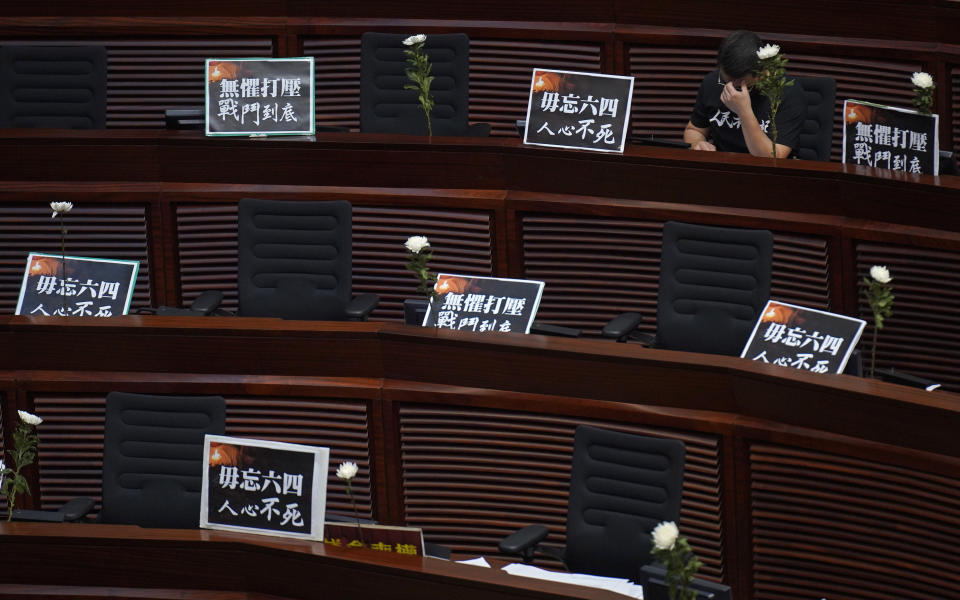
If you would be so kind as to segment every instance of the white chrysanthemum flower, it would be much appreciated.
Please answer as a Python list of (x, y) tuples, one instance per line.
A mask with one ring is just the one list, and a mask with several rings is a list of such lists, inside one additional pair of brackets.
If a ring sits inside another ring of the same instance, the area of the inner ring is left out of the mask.
[(773, 44), (768, 44), (763, 46), (757, 50), (757, 54), (758, 58), (762, 60), (772, 58), (776, 56), (779, 53), (780, 49), (779, 45)]
[(338, 468), (336, 474), (338, 478), (348, 481), (355, 477), (358, 471), (358, 466), (355, 462), (345, 461)]
[(934, 83), (932, 76), (925, 72), (914, 72), (911, 77), (911, 82), (916, 88), (925, 89), (933, 87)]
[(60, 214), (68, 212), (72, 210), (73, 204), (69, 202), (51, 202), (49, 207), (53, 210), (52, 217), (53, 219)]
[(884, 284), (889, 283), (892, 279), (888, 270), (886, 266), (875, 265), (870, 268), (870, 276), (876, 281)]
[(660, 550), (672, 550), (679, 536), (679, 531), (677, 525), (673, 522), (661, 522), (652, 530), (652, 536), (655, 547)]
[(404, 244), (408, 251), (414, 254), (418, 254), (430, 245), (427, 237), (423, 236), (412, 236), (408, 238)]
[(42, 418), (22, 410), (17, 410), (21, 421), (35, 426), (40, 424), (43, 422)]
[(407, 46), (411, 46), (415, 44), (425, 42), (426, 38), (425, 34), (418, 34), (409, 37), (404, 40), (403, 44)]

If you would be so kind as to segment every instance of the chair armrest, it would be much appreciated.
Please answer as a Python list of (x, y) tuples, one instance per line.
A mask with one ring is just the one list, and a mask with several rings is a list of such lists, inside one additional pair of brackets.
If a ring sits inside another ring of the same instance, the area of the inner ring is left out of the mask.
[(580, 336), (582, 332), (578, 329), (555, 325), (550, 324), (537, 321), (534, 321), (531, 325), (530, 333), (535, 334), (555, 336), (576, 338)]
[(532, 562), (534, 554), (540, 542), (546, 538), (549, 532), (548, 527), (541, 525), (530, 525), (509, 535), (500, 541), (498, 546), (500, 551), (507, 554), (514, 554), (521, 555), (526, 563)]
[(379, 296), (371, 293), (364, 293), (353, 298), (348, 304), (345, 310), (347, 320), (365, 321), (377, 305), (379, 301)]
[(88, 497), (78, 497), (69, 501), (55, 511), (20, 509), (14, 509), (12, 519), (18, 521), (66, 522), (79, 521), (92, 511), (95, 503), (93, 499)]
[(206, 315), (213, 313), (220, 305), (224, 295), (222, 291), (214, 290), (209, 290), (202, 293), (194, 299), (189, 308), (193, 311)]
[(619, 342), (626, 342), (630, 334), (635, 330), (642, 320), (641, 313), (629, 312), (620, 315), (611, 320), (603, 327), (601, 335), (605, 338), (615, 339)]
[(155, 314), (159, 316), (205, 316), (213, 314), (225, 314), (225, 311), (219, 311), (218, 308), (223, 298), (223, 292), (216, 290), (209, 290), (202, 293), (194, 299), (189, 308), (162, 306), (155, 309), (149, 308), (142, 308), (137, 310), (137, 314)]
[(466, 134), (469, 137), (488, 137), (490, 134), (491, 127), (490, 123), (474, 123), (469, 125)]

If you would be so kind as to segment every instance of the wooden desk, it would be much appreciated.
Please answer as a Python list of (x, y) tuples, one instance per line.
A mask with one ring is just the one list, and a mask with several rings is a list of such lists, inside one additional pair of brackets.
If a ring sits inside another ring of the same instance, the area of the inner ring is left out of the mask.
[[(820, 376), (732, 358), (653, 350), (610, 342), (514, 335), (490, 336), (372, 323), (348, 324), (229, 318), (120, 317), (112, 320), (0, 317), (0, 392), (5, 439), (9, 439), (15, 409), (35, 410), (46, 420), (40, 429), (40, 466), (32, 501), (50, 509), (71, 496), (98, 494), (103, 398), (109, 390), (191, 394), (218, 393), (227, 397), (227, 434), (331, 446), (331, 463), (355, 459), (362, 468), (355, 486), (363, 516), (424, 527), (427, 539), (469, 554), (493, 554), (501, 536), (534, 521), (551, 527), (551, 541), (562, 544), (573, 430), (582, 423), (684, 440), (688, 448), (680, 526), (705, 564), (704, 575), (725, 580), (740, 598), (844, 597), (864, 600), (895, 588), (910, 598), (938, 598), (960, 594), (960, 578), (941, 564), (959, 563), (960, 447), (960, 397), (944, 391), (935, 393), (835, 375)], [(351, 510), (342, 485), (331, 479), (328, 503), (332, 510)]]
[(263, 600), (345, 598), (358, 600), (448, 598), (462, 600), (622, 600), (623, 596), (599, 590), (516, 577), (503, 572), (428, 558), (402, 556), (369, 550), (345, 550), (318, 543), (198, 530), (152, 530), (129, 526), (78, 524), (0, 523), (1, 598), (126, 598), (210, 600)]
[[(540, 279), (546, 282), (538, 318), (597, 335), (604, 322), (626, 310), (645, 313), (644, 331), (654, 332), (661, 228), (666, 219), (774, 231), (774, 299), (857, 316), (869, 313), (860, 286), (872, 264), (888, 265), (894, 277), (895, 311), (879, 339), (878, 364), (929, 377), (953, 391), (960, 391), (955, 359), (960, 353), (960, 211), (956, 209), (960, 179), (913, 176), (846, 165), (632, 146), (622, 156), (527, 147), (515, 139), (426, 138), (355, 134), (321, 134), (315, 142), (286, 140), (206, 139), (197, 132), (129, 131), (81, 132), (11, 130), (0, 132), (0, 256), (10, 257), (0, 263), (0, 311), (13, 312), (28, 251), (60, 252), (60, 231), (45, 207), (51, 199), (75, 202), (68, 219), (68, 251), (74, 255), (137, 259), (142, 263), (133, 306), (183, 304), (209, 288), (224, 291), (226, 308), (236, 308), (236, 209), (240, 197), (311, 200), (346, 199), (353, 203), (353, 285), (355, 292), (375, 292), (382, 298), (374, 319), (399, 320), (402, 300), (411, 296), (415, 283), (404, 267), (403, 241), (410, 235), (428, 235), (435, 250), (434, 266), (449, 272)], [(872, 330), (867, 330), (862, 348), (868, 355)]]

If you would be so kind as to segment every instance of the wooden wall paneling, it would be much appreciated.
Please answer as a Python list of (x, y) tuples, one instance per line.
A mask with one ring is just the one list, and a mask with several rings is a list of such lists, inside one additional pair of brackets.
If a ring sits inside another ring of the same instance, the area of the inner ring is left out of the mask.
[(682, 141), (682, 134), (693, 110), (701, 80), (716, 67), (716, 43), (709, 48), (683, 47), (672, 45), (663, 46), (634, 43), (629, 45), (629, 73), (635, 77), (631, 126), (632, 136), (651, 137)]
[(830, 272), (831, 266), (827, 249), (827, 241), (821, 237), (798, 234), (774, 232), (773, 275), (771, 286), (771, 298), (798, 305), (827, 310), (831, 307)]
[(72, 498), (83, 496), (94, 498), (96, 502), (95, 511), (99, 512), (101, 493), (105, 400), (106, 392), (90, 393), (50, 392), (27, 389), (37, 415), (44, 419), (44, 423), (38, 428), (39, 444), (39, 491), (40, 509), (55, 510)]
[(865, 368), (869, 368), (870, 355), (873, 343), (873, 318), (865, 297), (863, 278), (868, 276), (871, 265), (887, 265), (893, 279), (891, 284), (895, 298), (892, 316), (886, 320), (877, 340), (877, 367), (890, 368), (929, 378), (943, 384), (944, 390), (960, 391), (960, 375), (955, 367), (960, 351), (960, 281), (960, 252), (862, 241), (856, 245), (856, 260), (860, 316), (868, 322), (860, 344), (863, 351)]
[(238, 204), (195, 204), (179, 203), (175, 206), (176, 230), (176, 242), (178, 250), (178, 266), (181, 301), (186, 306), (203, 292), (209, 290), (220, 290), (224, 295), (221, 307), (232, 312), (238, 309), (237, 273), (238, 261), (237, 230), (238, 226)]
[(353, 254), (353, 293), (372, 292), (380, 295), (380, 303), (371, 317), (380, 320), (403, 320), (402, 303), (404, 299), (420, 297), (416, 291), (417, 278), (405, 269), (406, 251), (403, 244), (410, 235), (423, 235), (428, 237), (435, 258), (430, 265), (431, 271), (486, 276), (494, 275), (492, 211), (450, 208), (354, 205), (353, 218), (354, 241)]
[[(130, 309), (151, 305), (151, 264), (149, 258), (146, 206), (134, 204), (103, 204), (102, 198), (95, 204), (77, 203), (65, 218), (67, 231), (66, 242), (66, 255), (141, 261)], [(61, 254), (61, 240), (59, 220), (50, 218), (49, 201), (68, 199), (63, 196), (51, 194), (48, 200), (31, 204), (15, 202), (0, 204), (0, 313), (11, 314), (15, 311), (28, 254), (32, 251)]]
[[(432, 271), (484, 275), (493, 275), (491, 215), (489, 211), (469, 209), (436, 209), (424, 207), (374, 206), (355, 204), (353, 210), (353, 294), (369, 292), (380, 294), (381, 301), (371, 317), (381, 320), (402, 320), (402, 300), (417, 297), (415, 277), (404, 268), (406, 254), (403, 244), (410, 235), (425, 235), (430, 239), (435, 258), (431, 265)], [(184, 303), (188, 303), (204, 290), (215, 289), (225, 292), (223, 308), (237, 310), (237, 204), (185, 204), (177, 205), (177, 227), (180, 252), (180, 269)]]
[(252, 39), (236, 38), (187, 39), (166, 39), (110, 40), (104, 41), (108, 51), (108, 99), (107, 128), (164, 128), (164, 110), (170, 108), (200, 108), (204, 107), (205, 89), (204, 59), (210, 58), (273, 57), (275, 44), (271, 38)]
[[(949, 70), (951, 91), (950, 97), (951, 101), (949, 107), (942, 108), (942, 112), (949, 110), (952, 118), (952, 143), (950, 148), (943, 148), (944, 150), (948, 149), (956, 153), (960, 153), (960, 67), (955, 66)], [(957, 160), (955, 155), (954, 160)]]
[(639, 312), (645, 316), (640, 328), (653, 334), (656, 324), (656, 309), (662, 222), (640, 219), (575, 215), (522, 213), (523, 277), (546, 282), (537, 319), (549, 323), (582, 329), (585, 335), (597, 336), (605, 323), (622, 312)]
[(348, 127), (352, 130), (359, 130), (359, 111), (361, 48), (359, 36), (338, 37), (304, 37), (302, 41), (303, 49), (303, 56), (313, 56), (315, 61), (315, 87), (316, 121), (317, 125)]
[(900, 596), (928, 600), (960, 596), (960, 574), (944, 565), (955, 564), (960, 557), (955, 541), (960, 537), (960, 503), (954, 501), (960, 491), (960, 479), (824, 451), (756, 441), (750, 446), (751, 492), (755, 599), (798, 600), (814, 597), (840, 597), (863, 600)]
[(467, 553), (496, 554), (499, 539), (532, 522), (546, 525), (552, 530), (547, 543), (563, 545), (574, 429), (581, 423), (647, 435), (682, 439), (688, 445), (680, 526), (705, 565), (700, 573), (716, 580), (724, 577), (723, 528), (721, 524), (719, 437), (713, 435), (669, 430), (637, 422), (607, 421), (571, 415), (525, 413), (489, 407), (406, 403), (399, 408), (406, 522), (423, 528), (428, 539)]
[(344, 482), (335, 476), (336, 469), (343, 461), (354, 461), (360, 470), (351, 485), (357, 510), (362, 518), (376, 518), (373, 500), (375, 475), (373, 458), (370, 451), (370, 436), (369, 401), (363, 399), (327, 397), (304, 397), (275, 394), (261, 395), (245, 396), (227, 395), (227, 435), (325, 447), (331, 449), (327, 483), (327, 510), (346, 516), (353, 516), (353, 507)]
[(470, 121), (491, 123), (491, 136), (517, 136), (516, 120), (525, 119), (533, 68), (542, 68), (592, 72), (601, 72), (602, 45), (599, 41), (587, 40), (522, 40), (479, 37), (470, 41)]
[[(662, 222), (653, 220), (606, 218), (566, 215), (545, 215), (523, 214), (523, 235), (524, 277), (547, 281), (538, 316), (539, 320), (583, 329), (586, 335), (598, 335), (604, 323), (622, 312), (639, 312), (645, 316), (640, 330), (655, 333)], [(824, 309), (829, 307), (829, 266), (825, 240), (815, 236), (775, 232), (773, 276), (771, 297), (787, 302)]]
[[(532, 68), (540, 67), (596, 72), (601, 68), (601, 43), (594, 41), (540, 40), (532, 41), (476, 38), (470, 37), (470, 121), (491, 123), (491, 136), (516, 136), (515, 120), (525, 118)], [(356, 37), (304, 38), (304, 53), (316, 59), (317, 123), (359, 129), (360, 57), (360, 38)]]
[[(204, 59), (210, 58), (274, 57), (274, 44), (271, 38), (216, 37), (196, 38), (188, 33), (182, 37), (139, 37), (123, 38), (43, 39), (42, 43), (49, 45), (104, 45), (107, 50), (107, 128), (164, 128), (164, 109), (202, 108), (204, 104)], [(4, 40), (0, 43), (41, 43), (38, 39), (24, 40)], [(60, 30), (59, 35), (69, 34), (70, 28), (66, 26)], [(176, 24), (171, 24), (171, 33), (176, 30)]]
[(68, 392), (91, 387), (91, 383), (77, 381), (52, 385), (37, 381), (28, 386), (28, 395), (36, 413), (45, 420), (39, 429), (41, 453), (38, 497), (44, 509), (54, 510), (72, 497), (85, 496), (95, 498), (99, 509), (102, 468), (105, 396), (110, 389), (147, 393), (192, 394), (221, 394), (227, 399), (227, 435), (330, 447), (330, 472), (328, 476), (328, 510), (351, 516), (353, 509), (342, 482), (335, 477), (336, 466), (348, 459), (360, 465), (360, 472), (353, 486), (357, 507), (364, 518), (374, 517), (374, 463), (370, 447), (369, 406), (380, 393), (360, 386), (347, 391), (334, 389), (317, 381), (308, 390), (274, 382), (260, 385), (253, 394), (236, 394), (241, 388), (226, 378), (209, 377), (186, 383), (175, 378), (163, 381), (149, 375), (142, 381), (132, 382), (121, 379), (110, 383), (111, 374), (104, 374), (103, 379), (92, 386), (103, 390), (94, 392)]

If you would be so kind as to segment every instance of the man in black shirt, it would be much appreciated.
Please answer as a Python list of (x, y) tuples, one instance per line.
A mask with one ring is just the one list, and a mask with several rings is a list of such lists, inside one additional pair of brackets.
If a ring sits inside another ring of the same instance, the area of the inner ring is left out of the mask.
[[(684, 131), (684, 140), (695, 150), (739, 152), (748, 152), (755, 156), (771, 156), (771, 139), (767, 134), (770, 118), (770, 101), (758, 92), (752, 91), (758, 59), (757, 52), (761, 44), (758, 35), (747, 31), (736, 31), (728, 36), (721, 44), (718, 55), (718, 68), (703, 78), (691, 117)], [(797, 83), (784, 88), (782, 103), (776, 117), (778, 136), (776, 147), (776, 157), (787, 158), (796, 146), (806, 108), (805, 96)]]

